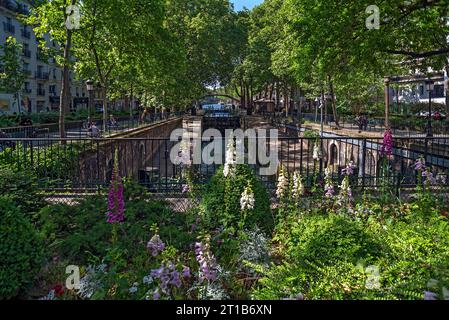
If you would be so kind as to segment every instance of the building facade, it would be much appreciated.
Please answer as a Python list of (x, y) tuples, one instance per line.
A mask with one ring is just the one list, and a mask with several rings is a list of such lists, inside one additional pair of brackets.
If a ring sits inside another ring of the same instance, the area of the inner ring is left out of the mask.
[[(21, 58), (23, 69), (27, 76), (17, 100), (13, 93), (0, 92), (0, 114), (31, 113), (54, 111), (59, 109), (59, 105), (61, 89), (62, 70), (56, 63), (55, 59), (46, 57), (42, 54), (39, 48), (39, 40), (34, 33), (31, 27), (23, 24), (17, 19), (18, 14), (29, 14), (30, 1), (0, 0), (0, 45), (3, 46), (9, 37), (14, 37), (23, 47)], [(84, 81), (76, 81), (74, 74), (70, 73), (71, 95), (72, 96), (70, 110), (74, 110), (87, 108), (88, 102), (88, 94), (85, 86)], [(49, 48), (59, 48), (57, 43), (53, 41), (46, 35), (44, 39)]]

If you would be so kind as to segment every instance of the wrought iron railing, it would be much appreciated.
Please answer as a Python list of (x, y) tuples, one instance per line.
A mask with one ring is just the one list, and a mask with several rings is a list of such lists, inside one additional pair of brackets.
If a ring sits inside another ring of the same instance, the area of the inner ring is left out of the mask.
[[(94, 190), (107, 186), (111, 178), (115, 150), (119, 151), (120, 161), (119, 166), (121, 175), (144, 185), (152, 192), (181, 192), (186, 183), (184, 167), (172, 162), (173, 148), (179, 141), (174, 141), (164, 138), (116, 138), (94, 139), (83, 138), (71, 139), (42, 138), (32, 139), (13, 139), (1, 138), (0, 143), (0, 166), (7, 166), (19, 171), (31, 170), (38, 175), (41, 188), (49, 191), (68, 192)], [(276, 188), (276, 169), (278, 164), (283, 166), (290, 172), (300, 172), (309, 188), (314, 185), (323, 187), (323, 179), (327, 168), (336, 185), (341, 182), (341, 172), (351, 161), (354, 166), (354, 174), (351, 179), (354, 189), (367, 191), (378, 190), (387, 187), (397, 193), (414, 188), (424, 180), (413, 166), (417, 159), (423, 158), (430, 171), (439, 182), (433, 186), (436, 190), (448, 190), (449, 160), (449, 138), (395, 138), (393, 152), (390, 157), (382, 157), (382, 139), (351, 137), (325, 137), (321, 139), (292, 137), (288, 138), (271, 139), (259, 138), (251, 142), (257, 142), (253, 151), (259, 154), (264, 149), (276, 153), (279, 163), (275, 163), (275, 171), (268, 175), (262, 175), (260, 169), (265, 167), (259, 160), (251, 165), (270, 190)], [(205, 185), (217, 171), (225, 159), (225, 141), (214, 139), (219, 147), (213, 156), (221, 155), (221, 162), (210, 164), (210, 158), (203, 154), (201, 163), (192, 165), (194, 184)], [(250, 150), (251, 139), (246, 139), (244, 143), (246, 150)], [(202, 141), (202, 150), (210, 142)], [(317, 157), (316, 148), (320, 151)]]

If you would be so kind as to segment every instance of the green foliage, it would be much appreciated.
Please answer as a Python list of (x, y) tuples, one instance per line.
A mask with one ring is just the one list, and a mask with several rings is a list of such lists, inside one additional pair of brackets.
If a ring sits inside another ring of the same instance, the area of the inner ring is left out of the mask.
[[(104, 198), (99, 196), (86, 199), (76, 206), (59, 205), (43, 208), (40, 212), (40, 229), (49, 246), (58, 254), (65, 258), (74, 260), (85, 264), (91, 255), (104, 257), (111, 245), (112, 226), (106, 222), (106, 209), (107, 204)], [(186, 226), (186, 220), (185, 216), (173, 213), (164, 203), (147, 200), (135, 200), (126, 202), (125, 221), (117, 230), (119, 242), (115, 245), (130, 258), (145, 251), (145, 247), (152, 224), (158, 224), (161, 235), (168, 243), (180, 248), (185, 248), (193, 241), (192, 236), (184, 231)]]
[[(278, 253), (284, 257), (281, 264), (258, 270), (265, 276), (254, 291), (254, 298), (259, 299), (274, 299), (294, 297), (301, 293), (306, 299), (423, 299), (425, 290), (433, 291), (442, 299), (443, 288), (449, 286), (449, 228), (448, 220), (437, 215), (432, 209), (422, 207), (419, 212), (415, 208), (405, 216), (384, 222), (371, 219), (367, 221), (357, 221), (333, 215), (328, 216), (304, 215), (299, 219), (292, 215), (274, 239), (277, 243)], [(369, 271), (373, 265), (379, 272), (378, 277)], [(432, 280), (438, 284), (438, 288), (430, 288), (428, 283)]]
[(15, 172), (9, 168), (4, 167), (0, 167), (0, 194), (6, 196), (24, 213), (31, 213), (36, 212), (44, 205), (42, 197), (37, 193), (36, 186), (37, 181), (35, 176), (31, 171), (25, 170), (19, 172)]
[(21, 59), (21, 54), (22, 46), (18, 44), (16, 39), (12, 37), (8, 37), (4, 46), (0, 46), (0, 50), (4, 53), (0, 57), (0, 92), (5, 92), (12, 93), (16, 95), (18, 94), (27, 76), (22, 67), (20, 57)]
[(272, 229), (273, 223), (273, 218), (271, 214), (270, 203), (267, 191), (262, 183), (249, 166), (245, 165), (237, 165), (235, 175), (227, 178), (223, 176), (223, 168), (219, 169), (205, 190), (201, 206), (204, 210), (204, 216), (201, 217), (204, 224), (208, 227), (212, 228), (220, 226), (230, 227), (230, 231), (236, 231), (241, 218), (241, 211), (240, 202), (241, 196), (246, 187), (250, 184), (253, 190), (255, 198), (255, 208), (249, 212), (245, 218), (244, 226), (250, 228), (257, 225), (264, 230), (268, 230)]
[(26, 289), (33, 281), (43, 262), (44, 250), (43, 243), (36, 232), (36, 230), (19, 209), (13, 201), (3, 196), (0, 199), (0, 255), (2, 258), (0, 260), (0, 299), (6, 299), (15, 297)]
[(8, 148), (0, 152), (0, 167), (6, 166), (15, 172), (30, 171), (36, 176), (40, 183), (55, 183), (60, 184), (69, 183), (74, 179), (72, 175), (75, 169), (75, 165), (78, 161), (79, 152), (81, 148), (80, 144), (72, 143), (64, 145), (54, 144), (48, 146), (36, 148), (25, 141), (17, 144), (14, 148)]

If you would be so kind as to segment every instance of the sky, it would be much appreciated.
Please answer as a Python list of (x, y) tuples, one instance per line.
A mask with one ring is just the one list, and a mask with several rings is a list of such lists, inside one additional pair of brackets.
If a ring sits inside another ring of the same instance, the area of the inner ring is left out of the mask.
[(263, 2), (263, 0), (232, 0), (230, 1), (234, 3), (235, 10), (238, 11), (242, 10), (243, 8), (244, 7), (248, 7), (246, 8), (251, 9), (255, 6)]

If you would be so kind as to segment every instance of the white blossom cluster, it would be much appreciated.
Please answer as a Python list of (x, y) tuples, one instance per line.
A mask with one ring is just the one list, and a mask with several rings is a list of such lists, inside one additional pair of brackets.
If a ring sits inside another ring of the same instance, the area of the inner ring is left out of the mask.
[(249, 211), (254, 209), (255, 205), (255, 199), (254, 194), (250, 186), (246, 187), (241, 196), (240, 203), (242, 212), (243, 211)]
[(318, 161), (322, 158), (321, 157), (320, 147), (318, 143), (315, 143), (313, 150), (313, 160)]
[(232, 176), (235, 174), (236, 156), (236, 152), (234, 144), (234, 140), (233, 137), (230, 137), (226, 152), (224, 168), (223, 173), (225, 177)]
[(295, 199), (298, 199), (302, 197), (305, 193), (305, 189), (300, 172), (298, 172), (298, 171), (294, 173), (293, 178), (293, 195)]
[(278, 181), (277, 186), (276, 194), (279, 199), (280, 199), (284, 198), (287, 194), (289, 190), (289, 182), (288, 175), (285, 168), (281, 166), (279, 173)]

